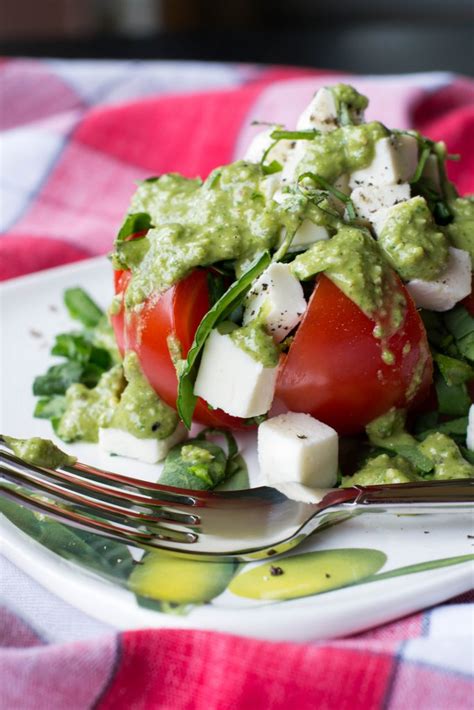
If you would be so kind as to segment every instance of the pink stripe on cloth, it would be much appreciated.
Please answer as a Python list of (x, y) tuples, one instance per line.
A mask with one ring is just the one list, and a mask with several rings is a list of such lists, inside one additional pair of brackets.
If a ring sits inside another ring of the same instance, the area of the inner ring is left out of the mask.
[(12, 648), (0, 650), (0, 671), (1, 707), (7, 710), (84, 710), (93, 706), (100, 697), (112, 674), (116, 660), (117, 648), (115, 636), (106, 636), (92, 641), (84, 641), (44, 647)]

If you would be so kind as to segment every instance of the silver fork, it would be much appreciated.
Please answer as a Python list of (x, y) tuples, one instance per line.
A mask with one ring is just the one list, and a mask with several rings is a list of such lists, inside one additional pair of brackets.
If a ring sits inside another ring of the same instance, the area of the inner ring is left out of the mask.
[(429, 513), (435, 512), (461, 514), (472, 509), (474, 502), (474, 480), (470, 479), (320, 490), (320, 502), (310, 504), (293, 501), (274, 489), (265, 487), (229, 492), (192, 491), (165, 486), (102, 470), (80, 463), (55, 469), (33, 465), (15, 456), (0, 435), (0, 493), (6, 498), (65, 524), (140, 548), (164, 549), (190, 557), (204, 559), (236, 559), (246, 561), (267, 558), (293, 548), (318, 529), (364, 512)]

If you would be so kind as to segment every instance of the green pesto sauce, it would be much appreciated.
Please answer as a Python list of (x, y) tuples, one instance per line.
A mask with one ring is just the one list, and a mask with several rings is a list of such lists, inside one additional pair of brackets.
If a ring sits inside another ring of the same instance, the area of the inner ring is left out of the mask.
[(455, 442), (448, 436), (439, 432), (430, 435), (422, 442), (418, 446), (419, 450), (434, 463), (434, 480), (440, 480), (474, 477), (474, 466), (465, 460)]
[(361, 485), (371, 485), (395, 483), (402, 483), (419, 480), (442, 480), (474, 477), (474, 466), (465, 460), (455, 442), (449, 437), (439, 432), (428, 435), (424, 441), (420, 443), (405, 430), (406, 411), (393, 409), (369, 423), (366, 429), (369, 440), (372, 445), (395, 451), (402, 446), (414, 448), (433, 463), (433, 469), (429, 474), (419, 475), (413, 465), (402, 456), (398, 455), (392, 457), (388, 454), (382, 454), (368, 461), (364, 466), (352, 476), (344, 477), (342, 486)]
[(447, 265), (448, 257), (448, 242), (445, 236), (435, 224), (425, 199), (419, 196), (398, 204), (391, 208), (378, 238), (378, 242), (388, 261), (405, 281), (417, 278), (428, 280), (433, 280), (437, 278)]
[(19, 439), (5, 436), (5, 441), (17, 456), (34, 465), (42, 467), (57, 468), (61, 466), (73, 465), (77, 459), (63, 452), (50, 440), (44, 439), (37, 437), (26, 439)]
[(102, 375), (96, 387), (91, 390), (79, 383), (71, 385), (66, 392), (66, 410), (60, 420), (56, 432), (60, 438), (67, 442), (71, 442), (80, 440), (92, 442), (98, 442), (98, 429), (108, 425), (117, 406), (126, 384), (123, 375), (122, 365), (117, 365)]
[(338, 107), (342, 104), (346, 105), (349, 111), (355, 110), (357, 112), (364, 111), (368, 105), (368, 101), (367, 97), (361, 94), (353, 87), (346, 84), (340, 83), (333, 86), (329, 87), (332, 93)]
[(257, 317), (244, 326), (233, 329), (230, 333), (230, 336), (236, 345), (252, 357), (256, 361), (260, 363), (266, 368), (272, 368), (277, 366), (279, 359), (280, 351), (273, 339), (272, 335), (266, 332), (262, 311)]
[(310, 249), (296, 258), (291, 265), (292, 272), (299, 280), (305, 280), (323, 271), (366, 315), (376, 321), (375, 336), (382, 338), (397, 329), (403, 321), (406, 304), (404, 296), (396, 286), (394, 273), (384, 260), (376, 242), (366, 230), (345, 226), (340, 228), (332, 239), (315, 243)]
[(372, 122), (359, 125), (346, 125), (332, 131), (318, 135), (312, 140), (304, 141), (304, 154), (296, 166), (296, 176), (301, 175), (306, 172), (311, 172), (317, 174), (332, 183), (344, 173), (349, 173), (368, 166), (374, 157), (374, 147), (377, 140), (387, 136), (389, 132), (381, 123)]
[(452, 201), (449, 205), (454, 217), (453, 222), (447, 226), (445, 230), (449, 239), (454, 247), (465, 250), (469, 252), (474, 266), (474, 195), (462, 198), (458, 198)]
[(396, 484), (415, 482), (422, 479), (415, 472), (411, 465), (407, 460), (400, 456), (391, 457), (387, 454), (381, 454), (371, 459), (358, 471), (352, 476), (343, 477), (341, 487), (350, 487), (354, 485), (368, 486), (373, 485)]
[(126, 265), (131, 268), (132, 278), (126, 294), (125, 303), (129, 308), (137, 305), (153, 292), (161, 292), (185, 276), (195, 267), (208, 265), (223, 260), (238, 260), (237, 271), (245, 270), (256, 255), (276, 245), (280, 229), (287, 215), (276, 203), (267, 199), (260, 188), (264, 173), (260, 165), (239, 161), (215, 170), (204, 183), (175, 175), (165, 175), (156, 181), (141, 184), (132, 202), (132, 211), (148, 211), (155, 226), (144, 239), (117, 244), (114, 259), (115, 266)]
[(123, 363), (123, 369), (127, 384), (111, 417), (107, 423), (107, 427), (120, 429), (128, 432), (138, 438), (150, 438), (165, 439), (174, 432), (178, 423), (178, 414), (160, 399), (143, 374), (139, 364), (137, 355), (130, 351), (125, 356)]

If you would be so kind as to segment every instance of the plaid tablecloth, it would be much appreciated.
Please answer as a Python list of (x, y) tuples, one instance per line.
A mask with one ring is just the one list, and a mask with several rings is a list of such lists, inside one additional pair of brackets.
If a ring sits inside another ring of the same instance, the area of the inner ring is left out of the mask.
[[(123, 62), (8, 60), (1, 61), (0, 278), (5, 279), (108, 251), (137, 179), (172, 170), (191, 176), (208, 174), (209, 170), (240, 155), (256, 129), (249, 126), (253, 119), (278, 121), (291, 126), (317, 87), (328, 82), (328, 73), (288, 68), (169, 62)], [(92, 619), (46, 591), (8, 561), (1, 558), (1, 588), (5, 602), (0, 617), (0, 703), (5, 709), (38, 710), (97, 708), (129, 709), (294, 708), (338, 709), (404, 708), (454, 710), (474, 707), (472, 684), (474, 615), (472, 595), (351, 638), (308, 644), (271, 643), (211, 632), (172, 630), (148, 630), (120, 633)], [(370, 115), (398, 127), (416, 127), (435, 139), (445, 138), (450, 152), (463, 154), (462, 160), (449, 166), (461, 193), (474, 192), (474, 83), (467, 79), (441, 73), (386, 77), (351, 77), (351, 81), (371, 98)]]

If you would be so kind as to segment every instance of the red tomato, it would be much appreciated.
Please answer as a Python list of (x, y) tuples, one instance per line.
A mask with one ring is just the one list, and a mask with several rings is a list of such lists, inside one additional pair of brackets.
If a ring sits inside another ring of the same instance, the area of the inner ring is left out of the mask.
[[(373, 335), (374, 322), (370, 319), (325, 276), (321, 276), (318, 280), (304, 317), (298, 329), (294, 340), (281, 366), (277, 382), (277, 404), (283, 404), (288, 410), (308, 413), (332, 426), (340, 433), (358, 433), (370, 421), (393, 407), (403, 407), (408, 405), (406, 394), (418, 363), (422, 362), (421, 385), (415, 398), (418, 402), (428, 392), (432, 377), (432, 363), (424, 327), (411, 298), (401, 284), (407, 300), (407, 313), (402, 327), (388, 339), (386, 345), (395, 357), (394, 365), (388, 366), (381, 360), (382, 344)], [(402, 351), (408, 343), (411, 350), (403, 355)]]
[[(183, 358), (186, 356), (191, 345), (198, 325), (210, 307), (206, 271), (199, 268), (158, 297), (152, 296), (146, 301), (139, 313), (131, 312), (124, 314), (124, 307), (111, 319), (120, 352), (130, 349), (137, 353), (142, 370), (152, 386), (158, 394), (169, 406), (176, 408), (177, 388), (177, 378), (175, 368), (169, 352), (167, 338), (173, 335), (181, 345)], [(198, 399), (193, 419), (209, 426), (248, 429), (240, 420), (225, 413), (221, 410), (210, 410), (204, 400)], [(122, 293), (126, 288), (131, 277), (130, 272), (116, 271), (114, 275), (116, 293)]]

